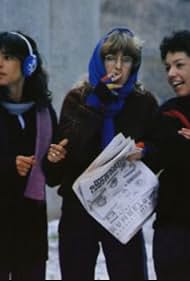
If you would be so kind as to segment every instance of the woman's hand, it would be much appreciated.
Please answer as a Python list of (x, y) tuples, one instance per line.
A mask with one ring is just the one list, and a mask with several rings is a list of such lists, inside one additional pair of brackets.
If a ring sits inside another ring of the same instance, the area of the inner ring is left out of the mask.
[(184, 137), (188, 140), (190, 140), (190, 129), (183, 128), (179, 131), (178, 132), (179, 134)]
[(133, 154), (128, 157), (128, 161), (132, 162), (133, 161), (138, 161), (142, 159), (143, 157), (143, 152), (141, 151), (139, 151)]
[(26, 177), (31, 169), (33, 165), (37, 164), (36, 163), (35, 157), (33, 156), (29, 157), (21, 156), (17, 156), (16, 159), (16, 166), (18, 174), (22, 177)]
[(67, 150), (65, 149), (66, 145), (67, 147), (68, 141), (69, 140), (65, 139), (63, 140), (58, 144), (52, 144), (50, 147), (48, 155), (48, 160), (53, 163), (57, 163), (66, 158)]
[(139, 142), (137, 143), (136, 144), (136, 150), (133, 154), (128, 157), (128, 161), (132, 162), (133, 161), (138, 161), (142, 159), (143, 157), (143, 152), (145, 148), (145, 143), (143, 142)]

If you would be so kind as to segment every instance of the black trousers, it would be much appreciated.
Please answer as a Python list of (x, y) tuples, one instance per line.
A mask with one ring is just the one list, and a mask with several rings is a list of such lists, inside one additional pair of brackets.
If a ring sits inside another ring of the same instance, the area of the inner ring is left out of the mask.
[(158, 227), (155, 231), (154, 239), (153, 252), (155, 267), (158, 280), (190, 280), (190, 228), (180, 227), (169, 226), (165, 227)]
[(107, 267), (110, 279), (113, 280), (147, 280), (147, 262), (143, 236), (141, 231), (126, 245), (123, 245), (94, 221), (89, 215), (78, 216), (76, 211), (74, 216), (70, 215), (70, 220), (64, 212), (60, 222), (59, 231), (59, 247), (61, 271), (63, 280), (94, 280), (96, 263), (99, 252), (99, 242), (101, 242), (106, 260)]
[(29, 280), (34, 280), (36, 281), (45, 280), (46, 276), (46, 261), (44, 260), (39, 262), (33, 263), (24, 263), (23, 265), (22, 261), (19, 266), (13, 266), (12, 270), (7, 270), (4, 265), (3, 268), (0, 263), (0, 280), (22, 280), (20, 281)]

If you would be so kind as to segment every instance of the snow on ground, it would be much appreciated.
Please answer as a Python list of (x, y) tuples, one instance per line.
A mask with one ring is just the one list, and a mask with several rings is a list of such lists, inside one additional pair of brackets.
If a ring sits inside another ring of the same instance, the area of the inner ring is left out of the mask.
[(60, 272), (58, 254), (58, 221), (56, 220), (49, 223), (49, 258), (47, 266), (47, 280), (61, 280), (61, 276)]
[[(47, 267), (47, 280), (61, 280), (61, 276), (59, 267), (58, 254), (58, 221), (54, 221), (49, 223), (49, 259)], [(152, 225), (152, 220), (151, 220), (145, 225), (144, 230), (148, 255), (149, 278), (151, 280), (156, 280), (154, 269), (152, 261), (152, 238), (153, 234)], [(96, 280), (109, 280), (106, 268), (103, 254), (101, 252), (97, 262), (96, 273)]]

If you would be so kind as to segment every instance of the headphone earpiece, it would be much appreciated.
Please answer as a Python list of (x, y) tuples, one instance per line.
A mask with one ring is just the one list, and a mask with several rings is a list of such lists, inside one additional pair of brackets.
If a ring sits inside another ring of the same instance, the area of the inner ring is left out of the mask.
[(31, 45), (28, 39), (23, 35), (17, 32), (9, 32), (12, 34), (16, 35), (22, 39), (23, 40), (24, 40), (28, 48), (29, 54), (24, 60), (22, 67), (22, 71), (25, 78), (29, 77), (34, 73), (37, 68), (38, 64), (37, 57), (34, 53)]
[(23, 63), (22, 70), (23, 74), (26, 78), (31, 76), (35, 71), (37, 67), (37, 59), (36, 55), (32, 54), (34, 55), (30, 55), (26, 57)]

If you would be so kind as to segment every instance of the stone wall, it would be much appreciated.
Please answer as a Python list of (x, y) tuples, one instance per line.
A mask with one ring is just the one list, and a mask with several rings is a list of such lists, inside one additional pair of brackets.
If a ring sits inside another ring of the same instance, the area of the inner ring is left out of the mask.
[(53, 1), (49, 0), (50, 4), (50, 15), (51, 13), (50, 22), (51, 26), (49, 30), (51, 39), (50, 44), (50, 54), (51, 76), (51, 84), (55, 94), (55, 99), (56, 109), (60, 108), (60, 103), (66, 93), (70, 88), (83, 74), (87, 72), (88, 60), (94, 46), (100, 33), (99, 21), (100, 15), (99, 16), (100, 6), (100, 0), (93, 1), (85, 0), (59, 0)]

